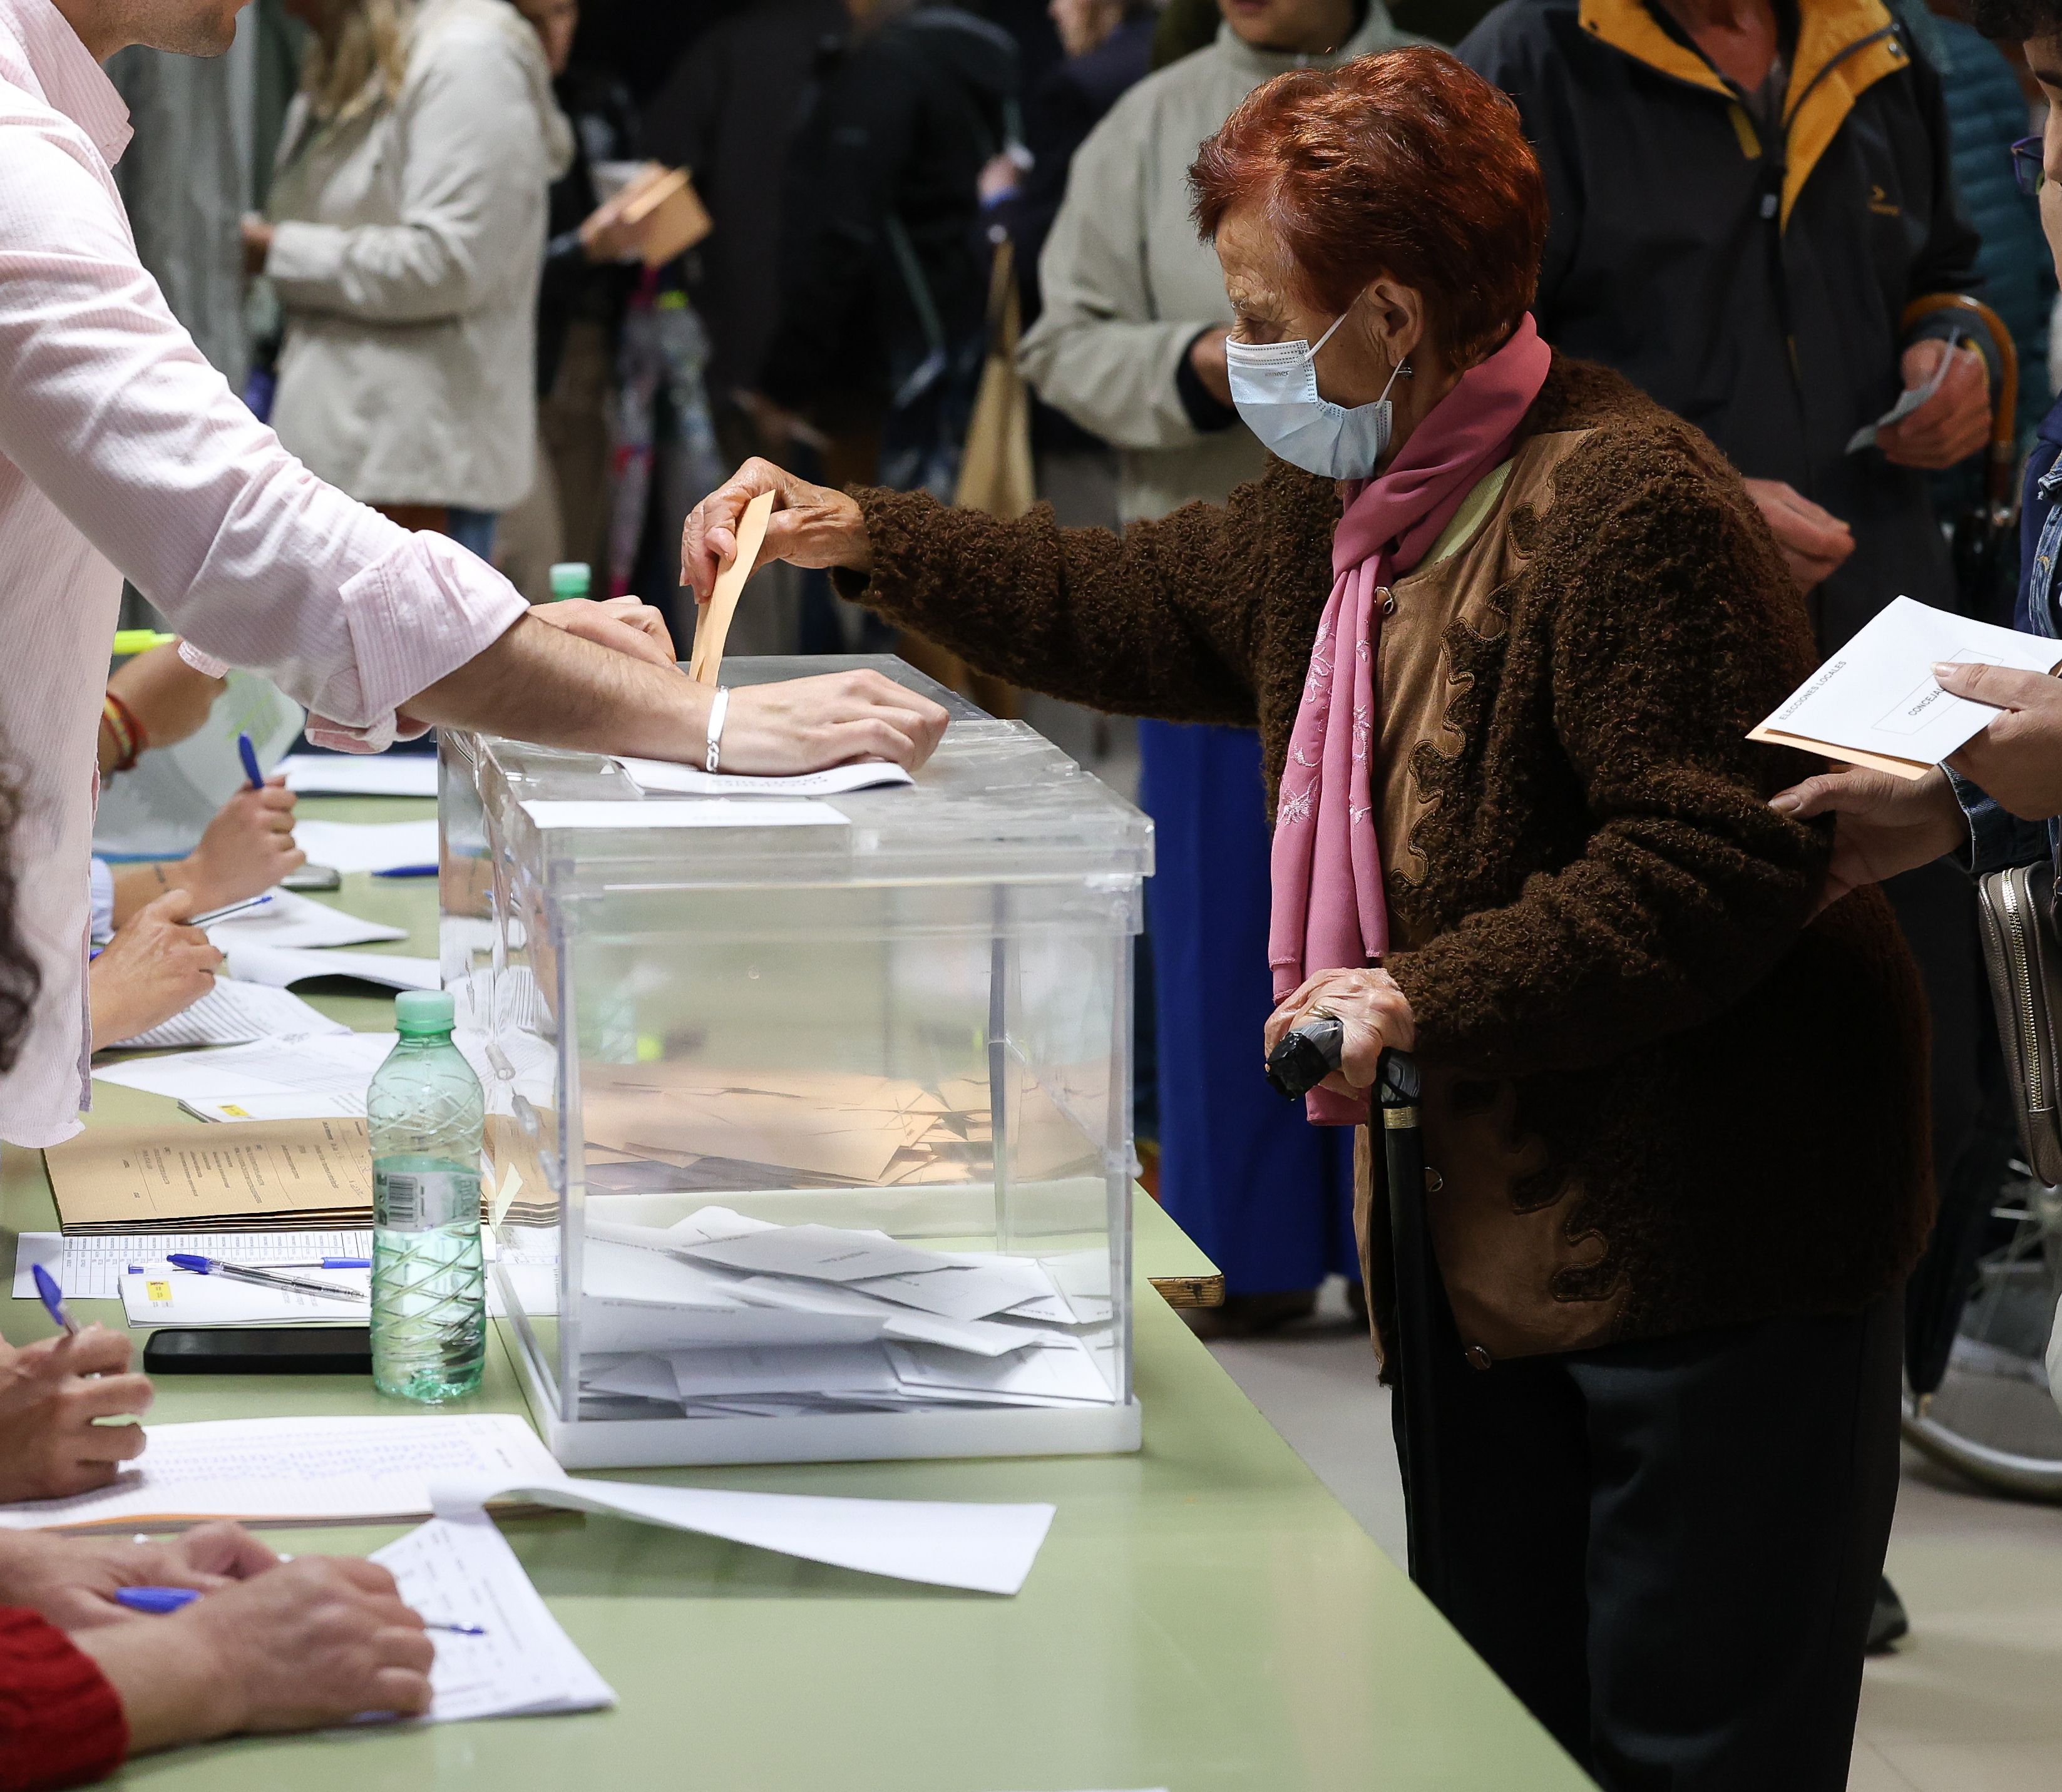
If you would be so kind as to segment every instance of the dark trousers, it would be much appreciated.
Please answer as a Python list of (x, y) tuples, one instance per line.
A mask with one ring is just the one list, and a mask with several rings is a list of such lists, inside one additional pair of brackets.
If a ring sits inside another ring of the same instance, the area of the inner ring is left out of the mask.
[(1887, 1296), (1860, 1316), (1781, 1319), (1572, 1354), (1468, 1367), (1435, 1279), (1430, 1362), (1404, 1364), (1407, 1397), (1428, 1401), (1432, 1447), (1405, 1465), (1414, 1548), (1432, 1514), (1438, 1558), (1414, 1563), (1420, 1578), (1462, 1636), (1607, 1792), (1840, 1792), (1846, 1786), (1867, 1622), (1887, 1541), (1898, 1480), (1901, 1301)]

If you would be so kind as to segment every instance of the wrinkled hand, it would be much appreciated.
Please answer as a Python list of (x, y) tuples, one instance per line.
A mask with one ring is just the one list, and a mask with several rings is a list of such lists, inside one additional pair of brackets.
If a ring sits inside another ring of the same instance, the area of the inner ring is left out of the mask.
[(570, 599), (533, 606), (528, 613), (540, 621), (571, 634), (668, 669), (676, 668), (678, 656), (661, 611), (634, 595), (602, 600)]
[(101, 1626), (79, 1634), (76, 1642), (94, 1657), (119, 1697), (137, 1752), (240, 1732), (277, 1733), (339, 1725), (368, 1712), (416, 1715), (429, 1708), (435, 1647), (419, 1618), (402, 1602), (389, 1571), (366, 1560), (335, 1557), (306, 1557), (267, 1569), (147, 1624)]
[(726, 773), (795, 774), (861, 760), (886, 760), (914, 772), (927, 761), (941, 741), (949, 717), (944, 708), (873, 671), (859, 670), (782, 683), (737, 688), (732, 691), (720, 742), (720, 766)]
[[(1948, 467), (1980, 450), (1988, 439), (1992, 419), (1988, 375), (1980, 351), (1955, 345), (1953, 363), (1937, 392), (1910, 415), (1878, 431), (1877, 444), (1888, 460), (1900, 465), (1936, 471)], [(1936, 339), (1916, 342), (1903, 352), (1901, 371), (1905, 390), (1920, 389), (1931, 379), (1952, 346)]]
[(227, 683), (196, 671), (181, 658), (177, 642), (158, 645), (125, 662), (108, 677), (107, 689), (121, 700), (144, 728), (150, 748), (169, 746), (189, 737), (202, 726)]
[(164, 1539), (62, 1536), (46, 1532), (0, 1532), (0, 1603), (33, 1608), (54, 1625), (73, 1632), (98, 1625), (152, 1619), (114, 1602), (121, 1588), (156, 1585), (215, 1592), (275, 1565), (279, 1559), (269, 1547), (239, 1525), (218, 1521)]
[(1936, 770), (1916, 782), (1879, 772), (1849, 768), (1810, 777), (1771, 797), (1771, 808), (1799, 820), (1830, 813), (1837, 817), (1832, 856), (1814, 912), (1821, 912), (1859, 888), (1880, 882), (1958, 850), (1968, 840), (1968, 824), (1944, 773)]
[(1940, 664), (1933, 669), (1941, 687), (1952, 694), (1999, 707), (2004, 712), (1950, 759), (1950, 764), (2008, 812), (2026, 820), (2044, 820), (2062, 813), (2062, 681), (2053, 676), (1986, 664)]
[(307, 861), (292, 836), (296, 796), (285, 788), (284, 775), (279, 773), (259, 787), (244, 787), (232, 796), (212, 819), (192, 854), (170, 871), (174, 882), (192, 898), (191, 912), (201, 912), (227, 906), (264, 892)]
[(1793, 579), (1800, 591), (1809, 591), (1840, 566), (1854, 551), (1854, 539), (1848, 525), (1782, 481), (1748, 478), (1743, 483), (1769, 526)]
[(146, 1376), (126, 1372), (131, 1353), (128, 1337), (95, 1326), (12, 1350), (0, 1358), (0, 1502), (68, 1497), (106, 1485), (114, 1478), (119, 1465), (142, 1453), (145, 1439), (140, 1425), (98, 1425), (97, 1420), (139, 1417), (149, 1409), (154, 1393)]
[(1188, 352), (1190, 366), (1207, 391), (1221, 404), (1230, 407), (1233, 404), (1226, 346), (1230, 331), (1218, 327), (1193, 340)]
[(194, 898), (184, 889), (173, 889), (149, 904), (122, 926), (91, 964), (89, 981), (93, 1044), (97, 1048), (121, 1043), (176, 1015), (210, 992), (223, 955), (210, 943), (202, 929), (184, 924), (184, 917), (195, 911)]
[(840, 567), (864, 572), (871, 569), (871, 547), (862, 513), (856, 500), (840, 492), (803, 481), (764, 459), (748, 459), (724, 484), (702, 499), (688, 517), (683, 535), (680, 579), (701, 603), (710, 600), (719, 568), (736, 550), (736, 529), (749, 501), (765, 491), (775, 493), (775, 505), (755, 567), (781, 559), (808, 568)]
[(1263, 1062), (1287, 1032), (1310, 1019), (1329, 1015), (1344, 1023), (1340, 1068), (1318, 1086), (1349, 1098), (1364, 1097), (1378, 1077), (1380, 1056), (1386, 1048), (1412, 1049), (1415, 1040), (1414, 1017), (1407, 999), (1387, 970), (1378, 968), (1327, 970), (1308, 980), (1279, 1004), (1263, 1028)]

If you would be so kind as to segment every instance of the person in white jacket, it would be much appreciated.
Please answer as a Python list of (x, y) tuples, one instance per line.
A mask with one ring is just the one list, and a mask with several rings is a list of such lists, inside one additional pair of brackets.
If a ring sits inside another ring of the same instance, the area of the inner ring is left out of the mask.
[(491, 554), (495, 515), (526, 497), (536, 477), (532, 401), (536, 290), (544, 245), (548, 187), (572, 161), (572, 136), (553, 98), (547, 61), (533, 30), (505, 0), (288, 0), (287, 10), (315, 32), (315, 46), (284, 130), (266, 221), (246, 227), (251, 266), (271, 280), (286, 316), (272, 421), (283, 443), (322, 478), (411, 527), (439, 528), (486, 558)]
[[(1415, 42), (1395, 29), (1380, 0), (1219, 0), (1224, 18), (1214, 42), (1150, 75), (1124, 94), (1075, 153), (1063, 201), (1038, 263), (1044, 309), (1019, 353), (1022, 373), (1045, 401), (1119, 450), (1118, 509), (1124, 522), (1155, 518), (1192, 500), (1216, 503), (1263, 471), (1266, 453), (1232, 409), (1223, 346), (1230, 316), (1218, 259), (1194, 229), (1186, 173), (1199, 148), (1255, 86), (1292, 68), (1333, 64)], [(1228, 1301), (1200, 1317), (1203, 1329), (1234, 1332), (1266, 1331), (1309, 1312), (1327, 1273), (1359, 1274), (1350, 1228), (1351, 1153), (1276, 1097), (1258, 1075), (1247, 1043), (1272, 1010), (1267, 961), (1268, 848), (1258, 739), (1251, 731), (1141, 722), (1141, 800), (1156, 820), (1159, 868), (1149, 895), (1159, 1084), (1160, 1198), (1226, 1272)]]
[(1044, 400), (1120, 451), (1119, 510), (1124, 521), (1156, 518), (1190, 500), (1217, 502), (1262, 471), (1264, 453), (1232, 409), (1222, 346), (1231, 319), (1220, 271), (1210, 247), (1198, 239), (1190, 213), (1186, 173), (1199, 147), (1254, 87), (1291, 68), (1327, 66), (1418, 41), (1394, 27), (1382, 1), (1220, 0), (1226, 19), (1212, 44), (1151, 74), (1124, 94), (1075, 153), (1064, 199), (1038, 262), (1042, 313), (1021, 345), (1019, 367)]

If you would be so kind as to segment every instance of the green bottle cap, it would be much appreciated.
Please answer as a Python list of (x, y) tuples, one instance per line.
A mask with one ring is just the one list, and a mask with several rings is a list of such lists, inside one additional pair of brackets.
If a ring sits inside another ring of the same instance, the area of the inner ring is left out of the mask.
[(548, 575), (549, 589), (553, 600), (588, 597), (592, 585), (591, 567), (585, 563), (560, 563), (550, 566)]
[(403, 1035), (426, 1035), (449, 1032), (455, 1026), (455, 1004), (453, 996), (445, 991), (408, 991), (398, 995), (395, 1003), (396, 1029)]

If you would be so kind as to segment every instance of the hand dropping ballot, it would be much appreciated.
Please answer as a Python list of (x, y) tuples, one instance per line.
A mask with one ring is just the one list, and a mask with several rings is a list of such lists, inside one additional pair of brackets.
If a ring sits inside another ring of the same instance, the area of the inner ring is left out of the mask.
[(1949, 694), (1935, 680), (1932, 667), (1939, 663), (1987, 663), (2049, 675), (2062, 663), (2062, 642), (1975, 621), (1899, 596), (1829, 659), (1747, 736), (1752, 740), (1818, 752), (1832, 759), (1916, 781), (1960, 748), (2000, 713), (1994, 707)]

